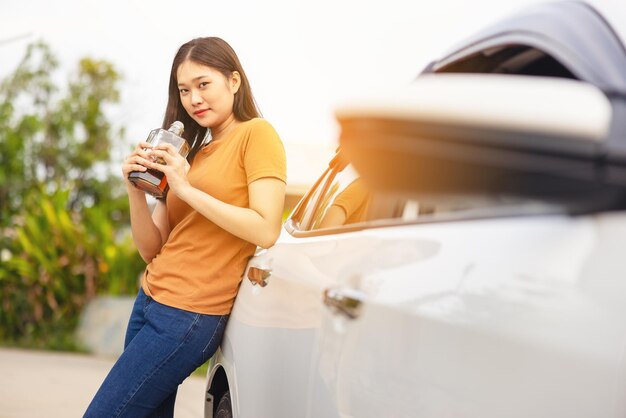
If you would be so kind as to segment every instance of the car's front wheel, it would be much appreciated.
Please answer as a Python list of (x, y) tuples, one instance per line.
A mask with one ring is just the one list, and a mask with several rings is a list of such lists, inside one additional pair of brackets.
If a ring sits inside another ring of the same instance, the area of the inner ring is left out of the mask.
[(221, 397), (218, 404), (216, 413), (215, 418), (232, 418), (232, 408), (230, 396), (230, 392), (226, 391)]

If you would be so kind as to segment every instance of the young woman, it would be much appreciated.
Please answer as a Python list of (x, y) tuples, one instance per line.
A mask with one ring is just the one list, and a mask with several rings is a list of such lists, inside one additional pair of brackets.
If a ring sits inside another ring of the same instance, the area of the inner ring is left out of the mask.
[[(284, 200), (286, 173), (285, 153), (279, 137), (270, 124), (260, 117), (247, 78), (233, 49), (222, 39), (211, 37), (193, 40), (181, 46), (173, 61), (169, 86), (169, 97), (163, 125), (166, 129), (177, 119), (185, 124), (184, 137), (193, 145), (189, 158), (185, 159), (171, 146), (166, 144), (153, 147), (142, 141), (125, 160), (122, 169), (129, 195), (132, 233), (137, 247), (147, 266), (128, 326), (124, 351), (104, 381), (84, 417), (172, 417), (177, 387), (199, 366), (211, 357), (219, 345), (247, 260), (258, 246), (266, 248), (273, 245), (279, 234)], [(166, 199), (158, 201), (151, 214), (144, 193), (127, 180), (130, 171), (144, 171), (149, 168), (164, 172), (170, 188)], [(212, 139), (208, 144), (201, 144), (208, 130)], [(166, 164), (157, 164), (154, 157), (161, 157)]]

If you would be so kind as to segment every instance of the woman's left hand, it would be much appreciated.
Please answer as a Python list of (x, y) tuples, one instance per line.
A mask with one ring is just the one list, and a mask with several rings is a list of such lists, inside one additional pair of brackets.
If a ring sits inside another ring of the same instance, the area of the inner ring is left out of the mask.
[(190, 186), (187, 178), (187, 174), (190, 168), (190, 165), (186, 158), (180, 155), (177, 150), (172, 144), (164, 143), (156, 146), (151, 151), (151, 156), (156, 160), (160, 158), (165, 162), (165, 164), (161, 164), (155, 161), (150, 163), (149, 168), (155, 169), (164, 173), (167, 178), (168, 183), (171, 190), (178, 195), (186, 187)]

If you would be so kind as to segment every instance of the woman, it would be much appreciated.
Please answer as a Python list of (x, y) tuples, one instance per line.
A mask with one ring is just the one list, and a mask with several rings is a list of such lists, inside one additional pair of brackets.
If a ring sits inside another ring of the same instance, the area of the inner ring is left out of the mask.
[[(247, 260), (258, 246), (265, 248), (272, 246), (279, 234), (284, 200), (286, 173), (285, 153), (281, 141), (271, 125), (260, 117), (247, 78), (235, 53), (225, 41), (211, 37), (195, 39), (181, 46), (173, 61), (169, 86), (169, 96), (163, 128), (180, 119), (185, 125), (185, 139), (194, 144), (187, 161), (169, 144), (152, 147), (147, 142), (141, 142), (125, 160), (122, 169), (128, 190), (133, 238), (142, 257), (148, 263), (128, 326), (124, 351), (108, 375), (86, 412), (85, 417), (172, 417), (177, 387), (190, 374), (213, 355), (219, 345)], [(143, 171), (155, 168), (166, 175), (170, 188), (166, 199), (158, 201), (151, 215), (143, 192), (127, 181), (130, 171)], [(200, 144), (205, 136), (213, 138), (207, 145)], [(165, 165), (154, 162), (158, 157), (164, 158)]]

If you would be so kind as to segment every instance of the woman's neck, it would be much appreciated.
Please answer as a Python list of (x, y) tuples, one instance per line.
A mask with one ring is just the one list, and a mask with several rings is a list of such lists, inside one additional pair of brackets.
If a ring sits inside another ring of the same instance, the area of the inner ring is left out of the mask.
[(234, 129), (240, 122), (232, 115), (218, 127), (211, 129), (211, 135), (214, 140), (220, 139), (226, 135)]

